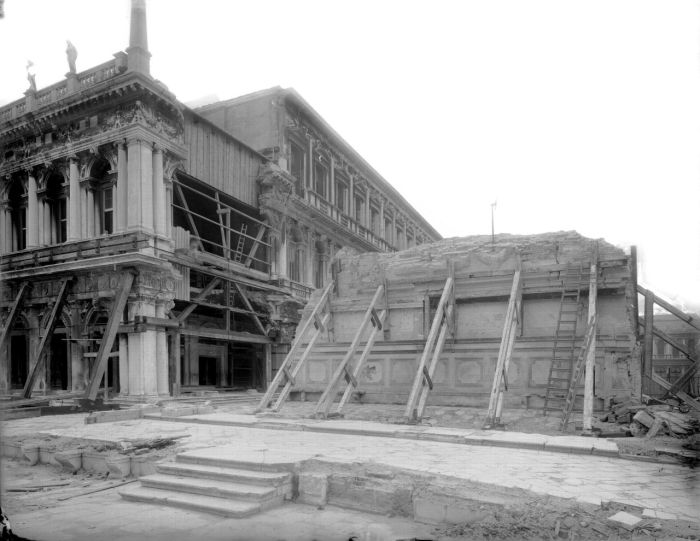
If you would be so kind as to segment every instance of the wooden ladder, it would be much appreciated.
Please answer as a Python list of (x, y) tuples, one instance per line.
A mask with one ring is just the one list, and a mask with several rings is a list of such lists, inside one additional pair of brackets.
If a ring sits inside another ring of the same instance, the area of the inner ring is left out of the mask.
[(515, 271), (505, 319), (501, 342), (491, 392), (487, 417), (483, 429), (489, 429), (499, 425), (501, 416), (504, 392), (508, 390), (507, 376), (517, 329), (520, 319), (519, 315), (522, 302), (522, 284), (521, 271), (519, 268)]
[(23, 398), (31, 398), (33, 388), (39, 373), (39, 368), (43, 364), (51, 337), (59, 319), (59, 315), (67, 296), (68, 287), (72, 280), (72, 277), (62, 279), (58, 294), (55, 300), (50, 314), (45, 326), (40, 332), (40, 341), (35, 354), (23, 391)]
[(243, 250), (247, 231), (247, 223), (243, 222), (240, 229), (236, 249), (234, 255), (234, 262), (240, 262), (242, 258), (243, 254)]
[(406, 407), (405, 416), (407, 422), (418, 422), (422, 417), (426, 404), (429, 391), (433, 389), (433, 383), (432, 379), (447, 336), (448, 330), (454, 337), (454, 274), (452, 270), (447, 279), (434, 317), (431, 326), (423, 353), (419, 362), (416, 374)]
[[(297, 334), (291, 348), (256, 409), (256, 413), (266, 410), (270, 405), (277, 392), (277, 398), (272, 409), (277, 412), (286, 400), (295, 383), (295, 379), (318, 339), (327, 328), (332, 318), (329, 299), (335, 282), (330, 280), (309, 317), (302, 327), (297, 330)], [(295, 362), (297, 352), (308, 330), (313, 327), (315, 329), (307, 345), (300, 358)], [(278, 387), (284, 383), (282, 390), (278, 392)]]
[[(335, 415), (340, 415), (345, 404), (349, 398), (353, 389), (357, 389), (360, 371), (370, 352), (376, 338), (377, 333), (382, 330), (383, 322), (387, 314), (386, 309), (378, 314), (375, 308), (382, 296), (386, 294), (385, 285), (379, 285), (367, 309), (348, 350), (339, 365), (334, 372), (326, 388), (319, 399), (315, 412), (316, 417), (327, 418), (337, 393), (335, 388), (343, 375), (347, 384)], [(349, 365), (354, 356), (369, 323), (373, 326), (360, 358), (354, 369), (350, 369)]]
[(562, 282), (562, 289), (559, 312), (552, 353), (552, 361), (550, 367), (543, 411), (545, 417), (549, 411), (562, 411), (572, 374), (572, 367), (574, 360), (577, 323), (580, 306), (580, 296), (583, 267), (579, 264), (578, 266), (569, 266), (565, 271)]
[(583, 345), (580, 350), (574, 367), (569, 387), (566, 395), (560, 427), (560, 431), (565, 431), (571, 414), (573, 410), (576, 394), (576, 389), (585, 365), (586, 360), (588, 353), (595, 338), (597, 314), (593, 314), (589, 321)]

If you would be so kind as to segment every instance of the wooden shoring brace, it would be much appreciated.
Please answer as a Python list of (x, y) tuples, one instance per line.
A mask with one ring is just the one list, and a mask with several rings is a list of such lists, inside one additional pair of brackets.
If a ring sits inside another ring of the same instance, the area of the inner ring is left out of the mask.
[[(678, 398), (697, 411), (700, 411), (700, 401), (694, 399), (689, 395), (683, 391), (677, 390), (674, 394)], [(672, 388), (672, 384), (658, 375), (652, 371), (651, 380), (661, 386), (668, 391)]]
[(340, 415), (345, 405), (351, 396), (353, 391), (356, 387), (356, 383), (359, 377), (361, 370), (370, 354), (377, 336), (381, 330), (382, 331), (389, 312), (386, 309), (381, 311), (373, 322), (373, 327), (371, 331), (362, 353), (353, 371), (352, 378), (347, 378), (351, 381), (347, 382), (346, 388), (341, 398), (336, 410), (336, 414)]
[(259, 246), (266, 231), (266, 227), (262, 225), (259, 225), (259, 228), (251, 249), (244, 262), (244, 267), (250, 267), (254, 260)]
[(504, 393), (507, 389), (507, 376), (517, 328), (519, 310), (522, 299), (522, 288), (521, 271), (518, 267), (514, 274), (502, 335), (491, 391), (487, 417), (483, 428), (491, 428), (500, 424), (500, 419)]
[(233, 282), (234, 286), (241, 297), (247, 309), (251, 312), (251, 316), (254, 320), (257, 327), (263, 335), (267, 336), (267, 330), (264, 326), (255, 312), (249, 300), (242, 289), (238, 283)]
[[(223, 208), (221, 204), (218, 191), (214, 193), (217, 206), (217, 212), (222, 242), (222, 246), (224, 251), (224, 258), (230, 259), (231, 255), (231, 223), (230, 208)], [(223, 215), (226, 215), (226, 223), (224, 223)]]
[[(596, 333), (597, 311), (597, 293), (598, 243), (596, 242), (594, 246), (590, 270), (588, 317), (588, 321), (589, 327), (593, 326), (592, 334), (587, 345), (585, 364), (584, 396), (583, 413), (583, 431), (588, 434), (592, 433), (593, 425), (594, 391), (594, 378), (596, 354)], [(562, 431), (567, 427), (565, 421), (562, 425)], [(586, 335), (591, 332), (590, 327)], [(573, 401), (569, 407), (573, 408)], [(566, 417), (568, 421), (568, 414), (565, 413)], [(574, 373), (573, 377), (579, 376)]]
[(46, 325), (41, 331), (40, 341), (35, 354), (33, 362), (23, 390), (23, 398), (30, 398), (37, 377), (39, 373), (39, 369), (45, 358), (45, 354), (52, 335), (59, 318), (58, 316), (61, 310), (67, 294), (67, 290), (69, 285), (72, 280), (72, 276), (68, 278), (63, 278), (60, 288)]
[(354, 358), (357, 349), (368, 325), (372, 320), (373, 324), (378, 318), (375, 307), (384, 292), (384, 285), (379, 285), (362, 319), (349, 348), (338, 367), (337, 367), (317, 404), (315, 411), (315, 416), (326, 418), (337, 394), (336, 388), (339, 381), (344, 374), (349, 383), (356, 387), (357, 381), (348, 366), (350, 360)]
[(10, 312), (5, 322), (5, 325), (0, 336), (0, 352), (4, 352), (4, 347), (12, 329), (17, 316), (20, 311), (20, 307), (26, 293), (31, 287), (29, 282), (25, 281), (21, 285), (17, 295), (11, 307)]
[[(104, 332), (93, 368), (93, 374), (86, 390), (85, 397), (93, 401), (96, 399), (100, 384), (105, 373), (110, 352), (114, 343), (126, 304), (134, 279), (134, 274), (129, 271), (124, 271), (121, 276), (117, 292), (115, 296), (114, 301)], [(144, 358), (144, 362), (152, 361)]]
[(177, 320), (181, 323), (185, 321), (188, 316), (195, 310), (199, 302), (204, 301), (221, 282), (221, 278), (214, 277), (207, 285), (191, 302), (188, 306), (181, 311), (177, 316)]
[[(316, 325), (316, 330), (310, 344), (314, 343), (323, 331), (330, 320), (330, 313), (322, 320), (319, 315), (326, 307), (333, 284), (332, 280), (326, 287), (309, 317), (302, 327), (298, 330), (294, 341), (280, 368), (270, 384), (259, 404), (255, 410), (256, 413), (263, 411), (269, 406), (278, 388), (284, 379), (288, 385), (290, 382), (290, 377), (293, 379), (290, 369), (296, 355), (298, 349), (302, 342), (307, 331), (312, 325)], [(309, 346), (297, 363), (298, 368), (302, 364), (308, 351), (310, 352)], [(282, 402), (278, 399), (277, 403), (281, 406)], [(280, 398), (283, 396), (281, 392)]]
[(426, 342), (423, 353), (421, 357), (409, 396), (405, 411), (405, 417), (407, 421), (417, 420), (417, 404), (422, 386), (427, 385), (432, 386), (427, 373), (426, 363), (432, 352), (441, 327), (446, 317), (446, 310), (448, 301), (452, 296), (452, 290), (454, 286), (454, 278), (450, 275), (446, 281)]
[[(560, 430), (565, 431), (573, 408), (576, 396), (576, 390), (584, 365), (586, 366), (586, 371), (589, 370), (588, 364), (589, 360), (589, 356), (592, 351), (595, 355), (595, 345), (597, 326), (597, 316), (595, 312), (589, 320), (583, 344), (572, 372), (572, 376), (567, 393), (560, 425)], [(584, 408), (584, 417), (585, 415), (585, 406)]]
[(446, 310), (445, 317), (441, 325), (439, 334), (434, 351), (429, 364), (424, 370), (425, 378), (427, 385), (424, 384), (420, 389), (418, 404), (416, 408), (415, 420), (420, 420), (423, 416), (426, 405), (429, 392), (433, 387), (433, 379), (436, 368), (444, 347), (448, 333), (453, 324), (451, 322), (454, 316), (455, 304), (450, 304)]
[(189, 224), (192, 229), (192, 233), (194, 233), (197, 238), (198, 242), (202, 243), (201, 242), (201, 238), (199, 234), (198, 230), (191, 215), (192, 213), (190, 209), (183, 193), (182, 189), (179, 184), (175, 183), (174, 186), (182, 202), (182, 206), (185, 210), (186, 218)]

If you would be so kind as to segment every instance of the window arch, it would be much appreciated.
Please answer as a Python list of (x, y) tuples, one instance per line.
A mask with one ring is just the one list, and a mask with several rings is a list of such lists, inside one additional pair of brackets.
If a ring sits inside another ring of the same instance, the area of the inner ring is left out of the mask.
[(21, 180), (16, 178), (11, 185), (8, 196), (10, 207), (12, 227), (12, 251), (22, 250), (26, 248), (27, 230), (26, 226), (27, 208), (27, 197)]
[(67, 214), (67, 188), (64, 177), (57, 171), (53, 170), (48, 173), (46, 181), (46, 199), (49, 209), (50, 220), (49, 225), (51, 229), (51, 238), (52, 244), (62, 243), (67, 241), (67, 229), (68, 225)]

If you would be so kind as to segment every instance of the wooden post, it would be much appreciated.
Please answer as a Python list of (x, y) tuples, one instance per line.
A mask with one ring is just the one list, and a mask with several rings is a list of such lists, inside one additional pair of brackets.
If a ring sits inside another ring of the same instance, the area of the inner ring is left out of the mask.
[[(451, 326), (449, 322), (453, 316), (455, 306), (451, 304), (447, 309), (446, 314), (441, 326), (440, 331), (432, 357), (428, 367), (428, 376), (431, 382), (433, 377), (440, 357), (442, 353), (448, 332)], [(418, 420), (422, 418), (426, 406), (430, 388), (423, 385), (421, 391), (418, 401), (415, 418)]]
[(58, 316), (67, 295), (67, 288), (72, 278), (64, 278), (60, 287), (58, 295), (54, 303), (53, 307), (46, 325), (42, 332), (33, 363), (31, 363), (30, 371), (23, 390), (23, 397), (27, 399), (31, 397), (33, 387), (39, 372), (39, 368), (44, 360), (47, 347), (59, 318)]
[(637, 250), (636, 246), (631, 246), (630, 253), (630, 278), (633, 290), (632, 299), (633, 320), (635, 336), (639, 339), (639, 332), (638, 321), (639, 317), (638, 294), (638, 286), (637, 263)]
[(170, 360), (171, 388), (171, 395), (175, 397), (180, 395), (181, 369), (180, 347), (181, 335), (178, 331), (170, 333), (171, 340), (169, 356)]
[(272, 379), (272, 344), (264, 344), (263, 346), (265, 362), (264, 368), (265, 386), (265, 390), (269, 389)]
[(98, 392), (100, 383), (106, 368), (109, 355), (121, 321), (123, 312), (134, 280), (134, 274), (129, 271), (124, 271), (120, 279), (119, 289), (115, 297), (113, 306), (103, 335), (95, 362), (93, 375), (86, 390), (85, 396), (90, 400), (95, 400)]
[(590, 274), (588, 315), (588, 323), (593, 325), (592, 337), (587, 352), (585, 364), (584, 396), (583, 417), (583, 432), (588, 433), (592, 432), (592, 424), (594, 400), (594, 378), (596, 355), (596, 340), (597, 326), (596, 322), (597, 306), (597, 272), (598, 246), (596, 242), (594, 249), (591, 263)]
[(315, 412), (315, 415), (326, 416), (334, 400), (336, 393), (336, 387), (339, 380), (345, 371), (348, 364), (354, 356), (363, 334), (371, 319), (374, 308), (384, 291), (384, 285), (379, 285), (364, 315), (352, 341), (351, 345), (342, 360), (340, 364), (336, 369), (318, 402)]
[(643, 391), (648, 391), (650, 381), (652, 376), (653, 370), (653, 315), (654, 295), (646, 291), (645, 296), (644, 323), (644, 349), (643, 378), (642, 387)]
[(451, 290), (454, 285), (453, 277), (448, 277), (433, 320), (423, 353), (419, 362), (414, 380), (405, 411), (405, 416), (407, 420), (415, 419), (417, 413), (416, 409), (419, 391), (425, 383), (424, 369), (428, 358), (431, 354), (436, 339), (445, 315), (446, 305), (451, 294)]

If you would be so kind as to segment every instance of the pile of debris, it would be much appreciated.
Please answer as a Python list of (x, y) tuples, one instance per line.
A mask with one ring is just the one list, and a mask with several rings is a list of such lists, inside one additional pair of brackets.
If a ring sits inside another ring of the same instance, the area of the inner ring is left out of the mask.
[(678, 405), (667, 402), (654, 404), (623, 403), (613, 405), (609, 413), (598, 418), (601, 422), (616, 423), (622, 425), (628, 425), (628, 435), (649, 438), (664, 435), (681, 438), (686, 438), (700, 432), (700, 417), (694, 412), (683, 412)]

